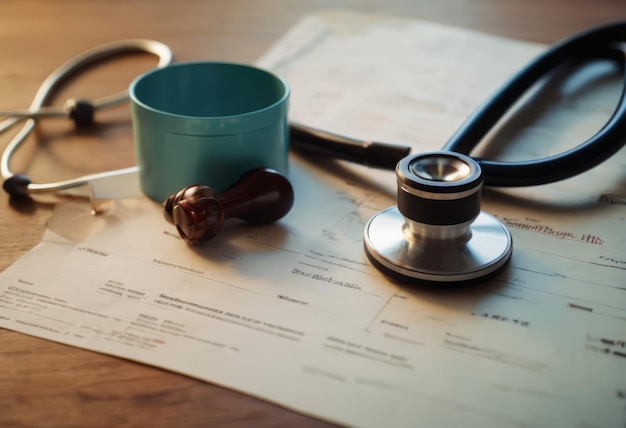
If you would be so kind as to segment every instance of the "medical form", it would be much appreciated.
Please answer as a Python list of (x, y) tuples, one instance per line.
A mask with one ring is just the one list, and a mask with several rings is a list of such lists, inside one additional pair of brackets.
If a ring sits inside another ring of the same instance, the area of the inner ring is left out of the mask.
[[(423, 288), (388, 281), (368, 263), (362, 248), (363, 226), (373, 214), (395, 203), (394, 173), (292, 154), (289, 175), (297, 198), (293, 209), (284, 219), (267, 227), (230, 222), (210, 244), (188, 247), (162, 218), (159, 205), (145, 198), (115, 201), (105, 215), (91, 216), (87, 205), (72, 203), (59, 204), (41, 244), (0, 275), (0, 327), (145, 363), (232, 388), (307, 414), (342, 424), (364, 426), (508, 426), (623, 427), (626, 417), (626, 189), (623, 178), (626, 158), (621, 152), (598, 169), (558, 184), (518, 190), (484, 190), (483, 209), (502, 220), (512, 233), (515, 247), (507, 269), (488, 282), (455, 289)], [(292, 87), (292, 119), (337, 133), (413, 145), (414, 151), (437, 149), (470, 111), (512, 72), (544, 47), (412, 20), (335, 11), (309, 16), (288, 33), (258, 63), (285, 76)], [(611, 79), (602, 78), (595, 99), (577, 99), (575, 86), (611, 70), (596, 69), (572, 78), (558, 94), (562, 109), (553, 115), (527, 124), (509, 151), (497, 156), (515, 158), (549, 150), (537, 137), (550, 138), (555, 147), (594, 131), (616, 101)]]

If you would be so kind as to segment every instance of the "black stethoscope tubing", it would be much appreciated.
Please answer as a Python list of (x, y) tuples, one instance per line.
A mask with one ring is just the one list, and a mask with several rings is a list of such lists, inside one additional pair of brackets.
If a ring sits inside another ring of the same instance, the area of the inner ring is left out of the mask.
[[(503, 116), (534, 84), (558, 67), (573, 59), (600, 58), (615, 60), (625, 72), (626, 52), (617, 44), (626, 42), (626, 22), (620, 22), (599, 27), (576, 35), (556, 45), (538, 57), (519, 72), (491, 98), (474, 112), (443, 146), (442, 150), (456, 152), (468, 155), (481, 141)], [(565, 179), (586, 171), (605, 161), (623, 147), (626, 142), (626, 74), (621, 95), (615, 110), (605, 125), (593, 136), (578, 146), (559, 154), (536, 160), (513, 162), (503, 162), (474, 158), (480, 164), (485, 177), (484, 185), (515, 187), (545, 184)]]
[[(626, 48), (620, 44), (626, 42), (626, 22), (616, 22), (582, 32), (554, 45), (523, 68), (506, 83), (486, 102), (474, 111), (443, 146), (442, 151), (450, 151), (468, 155), (485, 137), (523, 95), (542, 79), (570, 61), (589, 59), (608, 59), (618, 64), (622, 71), (626, 71)], [(623, 147), (626, 140), (626, 75), (619, 101), (610, 119), (596, 134), (581, 144), (562, 153), (535, 160), (504, 162), (473, 157), (482, 168), (486, 186), (516, 187), (546, 184), (572, 177), (593, 168), (610, 157)], [(361, 141), (292, 124), (292, 146), (299, 149), (383, 169), (394, 170), (401, 159), (409, 155), (411, 148), (406, 146), (367, 141)]]

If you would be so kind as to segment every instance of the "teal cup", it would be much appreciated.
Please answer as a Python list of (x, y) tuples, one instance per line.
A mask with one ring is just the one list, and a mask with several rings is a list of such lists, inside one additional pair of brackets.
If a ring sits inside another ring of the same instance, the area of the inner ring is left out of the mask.
[(130, 85), (131, 104), (136, 157), (142, 190), (149, 198), (161, 202), (187, 185), (206, 184), (220, 194), (237, 181), (244, 172), (257, 167), (269, 167), (287, 175), (289, 140), (288, 114), (289, 86), (285, 80), (267, 71), (248, 65), (219, 62), (190, 62), (175, 64), (148, 72), (136, 78)]

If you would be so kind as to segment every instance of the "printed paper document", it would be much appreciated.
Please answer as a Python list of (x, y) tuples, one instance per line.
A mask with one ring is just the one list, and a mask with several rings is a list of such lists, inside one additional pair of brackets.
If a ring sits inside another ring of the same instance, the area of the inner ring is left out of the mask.
[[(626, 422), (626, 154), (623, 150), (599, 168), (562, 183), (519, 190), (484, 190), (483, 209), (503, 220), (514, 236), (513, 258), (503, 272), (487, 283), (452, 289), (424, 288), (390, 282), (371, 266), (364, 255), (361, 235), (365, 223), (378, 211), (395, 204), (395, 174), (328, 160), (292, 156), (289, 176), (296, 190), (295, 208), (282, 220), (270, 226), (252, 226), (234, 221), (226, 225), (215, 240), (197, 248), (186, 245), (161, 215), (159, 204), (146, 199), (120, 200), (101, 216), (92, 216), (86, 203), (63, 203), (55, 211), (42, 243), (0, 275), (0, 326), (40, 337), (153, 365), (252, 394), (307, 414), (343, 424), (365, 426), (618, 427)], [(417, 21), (336, 11), (310, 16), (301, 22), (258, 63), (285, 76), (292, 86), (291, 120), (357, 138), (411, 144), (414, 152), (439, 149), (465, 117), (515, 71), (545, 47)], [(483, 153), (503, 160), (543, 156), (588, 138), (607, 119), (619, 96), (619, 73), (609, 64), (601, 64), (565, 77), (542, 94), (550, 100), (548, 108), (530, 98), (517, 119), (502, 126)]]

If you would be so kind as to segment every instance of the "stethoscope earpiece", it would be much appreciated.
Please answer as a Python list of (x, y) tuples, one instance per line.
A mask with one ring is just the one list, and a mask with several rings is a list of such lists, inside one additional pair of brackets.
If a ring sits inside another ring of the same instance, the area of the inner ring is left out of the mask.
[(94, 100), (70, 99), (61, 107), (47, 105), (59, 88), (88, 66), (107, 60), (128, 52), (144, 52), (156, 55), (159, 59), (157, 69), (167, 66), (173, 62), (173, 53), (169, 47), (157, 41), (142, 39), (131, 39), (106, 44), (87, 50), (57, 67), (41, 84), (29, 108), (21, 110), (0, 111), (0, 117), (7, 117), (0, 124), (0, 134), (21, 123), (22, 128), (7, 145), (0, 157), (0, 174), (3, 180), (3, 189), (13, 197), (23, 197), (37, 193), (66, 190), (87, 185), (95, 177), (102, 179), (108, 176), (115, 177), (126, 172), (122, 170), (118, 170), (49, 183), (32, 183), (28, 176), (13, 173), (10, 167), (12, 157), (35, 128), (38, 120), (43, 118), (70, 117), (78, 128), (85, 128), (93, 124), (96, 112), (102, 109), (116, 106), (129, 100), (128, 90)]
[(458, 153), (443, 151), (418, 154), (407, 157), (399, 162), (396, 168), (398, 191), (398, 205), (382, 211), (373, 217), (366, 226), (364, 232), (365, 251), (370, 261), (386, 275), (399, 281), (439, 283), (453, 283), (478, 279), (494, 273), (509, 260), (512, 249), (512, 238), (505, 226), (496, 218), (480, 210), (480, 200), (483, 178), (481, 167), (474, 159)]
[(96, 107), (88, 100), (84, 100), (68, 99), (64, 105), (64, 110), (68, 116), (73, 120), (77, 128), (84, 128), (93, 125), (95, 118)]

